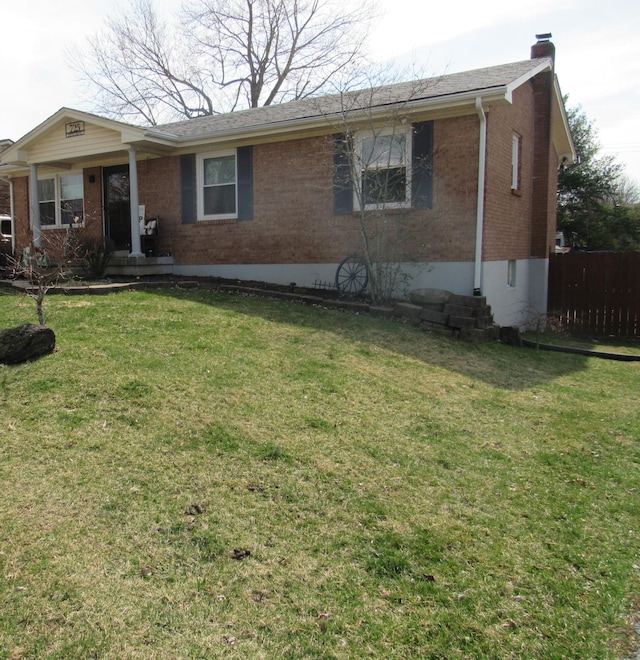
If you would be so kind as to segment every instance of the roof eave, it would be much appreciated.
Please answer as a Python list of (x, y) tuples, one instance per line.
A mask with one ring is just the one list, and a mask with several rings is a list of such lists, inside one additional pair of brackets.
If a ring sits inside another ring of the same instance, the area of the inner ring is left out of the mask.
[(6, 149), (0, 153), (0, 163), (9, 164), (25, 167), (29, 165), (27, 154), (31, 145), (39, 140), (47, 131), (60, 122), (66, 119), (78, 121), (85, 121), (120, 133), (123, 144), (130, 144), (144, 139), (145, 128), (123, 123), (86, 112), (63, 107)]
[(507, 92), (509, 96), (510, 102), (514, 91), (526, 82), (530, 80), (540, 73), (544, 72), (546, 70), (553, 70), (553, 61), (549, 58), (541, 58), (538, 65), (512, 81), (506, 85)]
[(323, 131), (327, 133), (344, 130), (346, 123), (351, 127), (356, 127), (360, 124), (383, 119), (400, 110), (403, 115), (413, 115), (446, 111), (456, 111), (462, 108), (468, 108), (469, 112), (475, 112), (475, 99), (480, 96), (485, 104), (492, 105), (499, 103), (512, 103), (511, 94), (506, 86), (501, 86), (468, 91), (439, 97), (424, 98), (369, 108), (359, 108), (347, 111), (336, 111), (324, 114), (273, 122), (267, 122), (249, 127), (204, 133), (197, 136), (175, 136), (176, 142), (180, 147), (198, 146), (203, 143), (212, 144), (234, 140), (254, 139), (259, 137), (278, 136), (288, 133)]
[(558, 154), (559, 161), (564, 164), (571, 164), (575, 162), (576, 158), (576, 151), (567, 115), (563, 97), (560, 88), (557, 76), (554, 76), (554, 92), (555, 110), (554, 114), (560, 124), (555, 126), (554, 137), (555, 146)]

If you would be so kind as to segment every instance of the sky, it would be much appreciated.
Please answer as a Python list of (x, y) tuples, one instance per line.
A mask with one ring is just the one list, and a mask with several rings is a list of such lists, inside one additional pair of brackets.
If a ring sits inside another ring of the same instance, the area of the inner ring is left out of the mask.
[[(412, 67), (428, 75), (439, 75), (528, 59), (537, 33), (552, 33), (556, 50), (556, 70), (562, 92), (569, 95), (568, 107), (580, 105), (595, 125), (603, 155), (613, 154), (624, 165), (629, 179), (640, 183), (640, 2), (633, 0), (456, 0), (377, 0), (382, 16), (370, 37), (371, 56), (380, 62), (393, 61), (399, 67)], [(104, 20), (129, 4), (126, 0), (106, 3), (102, 0), (65, 0), (64, 4), (45, 0), (25, 0), (10, 3), (5, 0), (0, 7), (1, 47), (0, 139), (19, 139), (62, 107), (91, 111), (91, 99), (84, 96), (75, 74), (68, 65), (70, 48), (82, 43), (103, 26)], [(182, 0), (155, 0), (165, 11), (179, 9)]]

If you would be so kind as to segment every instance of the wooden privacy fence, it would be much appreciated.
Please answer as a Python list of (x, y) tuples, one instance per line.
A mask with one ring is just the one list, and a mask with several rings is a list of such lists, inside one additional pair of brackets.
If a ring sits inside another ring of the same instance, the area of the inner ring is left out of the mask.
[(573, 252), (565, 254), (554, 254), (550, 259), (548, 315), (560, 324), (563, 329), (573, 334), (584, 334), (599, 336), (640, 337), (640, 253), (588, 253)]

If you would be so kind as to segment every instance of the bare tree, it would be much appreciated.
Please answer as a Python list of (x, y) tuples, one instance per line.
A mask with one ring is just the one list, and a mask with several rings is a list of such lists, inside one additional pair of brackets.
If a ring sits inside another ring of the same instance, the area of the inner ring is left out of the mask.
[(640, 185), (626, 174), (623, 172), (618, 178), (616, 182), (616, 191), (613, 196), (612, 203), (624, 206), (637, 206), (640, 202)]
[(172, 24), (156, 11), (152, 0), (133, 0), (130, 11), (108, 21), (103, 31), (88, 38), (84, 47), (72, 54), (72, 64), (97, 100), (97, 110), (115, 118), (124, 119), (140, 118), (152, 125), (179, 118), (191, 118), (309, 97), (320, 92), (346, 68), (357, 65), (363, 56), (364, 44), (374, 13), (370, 2), (351, 9), (341, 0), (193, 0), (183, 7), (181, 22)]
[(20, 256), (8, 256), (6, 269), (13, 278), (24, 278), (30, 283), (25, 293), (34, 299), (39, 323), (41, 326), (45, 326), (44, 302), (47, 293), (62, 281), (71, 277), (79, 270), (89, 275), (102, 275), (112, 251), (111, 241), (106, 237), (95, 237), (88, 234), (82, 226), (74, 227), (70, 226), (64, 229), (43, 232), (42, 247), (31, 245), (25, 248)]
[[(434, 151), (432, 122), (412, 123), (408, 111), (412, 102), (424, 96), (433, 80), (417, 80), (413, 82), (393, 85), (372, 85), (356, 92), (348, 91), (339, 93), (339, 110), (329, 120), (337, 132), (333, 139), (335, 169), (334, 190), (341, 190), (359, 231), (360, 241), (358, 253), (368, 272), (368, 291), (374, 303), (383, 304), (402, 293), (411, 277), (406, 267), (407, 262), (425, 268), (428, 245), (416, 240), (415, 227), (403, 210), (410, 207), (427, 208), (431, 207), (431, 186)], [(352, 264), (347, 262), (345, 271), (337, 277), (360, 279), (357, 260)]]
[[(48, 233), (43, 241), (47, 247), (27, 246), (19, 257), (12, 257), (9, 262), (13, 277), (23, 278), (29, 281), (29, 287), (25, 292), (35, 300), (38, 319), (40, 325), (45, 327), (44, 301), (46, 294), (70, 271), (71, 261), (68, 257), (68, 232), (60, 233)], [(52, 254), (56, 254), (57, 258), (53, 259)]]

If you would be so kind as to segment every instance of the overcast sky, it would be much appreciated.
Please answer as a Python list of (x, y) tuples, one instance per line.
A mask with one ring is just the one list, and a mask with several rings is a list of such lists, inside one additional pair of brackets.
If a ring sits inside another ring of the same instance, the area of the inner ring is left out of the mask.
[[(604, 153), (616, 155), (625, 165), (629, 176), (640, 184), (640, 2), (635, 0), (450, 0), (379, 0), (384, 15), (371, 39), (371, 51), (378, 60), (394, 59), (402, 65), (412, 65), (431, 76), (527, 59), (536, 34), (551, 32), (556, 49), (556, 68), (562, 92), (569, 95), (569, 106), (580, 105), (595, 123)], [(67, 65), (67, 49), (99, 29), (106, 16), (128, 5), (127, 1), (70, 0), (60, 3), (49, 0), (25, 0), (10, 3), (5, 0), (0, 7), (2, 80), (0, 100), (0, 138), (18, 139), (64, 106), (91, 111), (91, 100), (81, 96), (80, 88)], [(181, 0), (155, 0), (166, 9), (178, 9)]]

